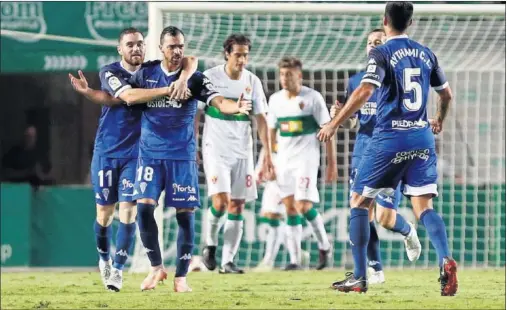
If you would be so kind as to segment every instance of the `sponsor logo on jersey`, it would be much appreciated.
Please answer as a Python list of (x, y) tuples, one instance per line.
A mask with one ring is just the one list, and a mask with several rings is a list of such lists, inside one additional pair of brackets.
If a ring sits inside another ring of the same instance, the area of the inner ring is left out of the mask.
[(360, 111), (362, 115), (376, 115), (377, 105), (377, 103), (375, 102), (368, 102), (362, 107), (361, 107)]
[(193, 195), (192, 195), (186, 200), (189, 201), (197, 201), (198, 199)]
[(415, 158), (419, 158), (425, 161), (429, 160), (429, 149), (421, 149), (419, 150), (415, 150), (404, 152), (397, 152), (395, 157), (391, 161), (392, 163), (397, 164), (407, 160), (411, 160)]
[[(28, 2), (20, 1), (12, 2), (2, 1), (1, 6), (1, 29), (6, 30), (26, 32), (34, 34), (46, 34), (47, 30), (47, 26), (43, 12), (43, 2), (39, 1), (32, 1)], [(30, 36), (10, 35), (9, 33), (9, 37), (18, 41), (25, 42), (37, 42), (41, 39), (39, 36)]]
[(404, 129), (419, 128), (423, 128), (427, 127), (427, 122), (421, 119), (416, 121), (402, 120), (392, 120), (392, 128), (394, 129), (398, 129), (402, 130)]
[(148, 102), (147, 105), (150, 108), (176, 108), (178, 109), (182, 107), (182, 104), (180, 100), (172, 99), (171, 100), (168, 96), (164, 96), (166, 97), (156, 99)]
[(285, 132), (292, 132), (290, 133), (297, 132), (302, 132), (303, 130), (303, 122), (300, 120), (294, 120), (290, 121), (284, 121), (280, 123), (280, 131)]
[(108, 200), (109, 193), (110, 193), (109, 189), (105, 188), (103, 190), (102, 188), (102, 193), (106, 201), (107, 200)]
[(133, 188), (134, 186), (134, 185), (130, 180), (126, 179), (122, 179), (122, 190), (124, 190), (128, 188)]
[(178, 194), (176, 193), (181, 193), (196, 194), (196, 190), (195, 187), (191, 186), (182, 186), (176, 183), (173, 183), (172, 188), (173, 186), (173, 195)]

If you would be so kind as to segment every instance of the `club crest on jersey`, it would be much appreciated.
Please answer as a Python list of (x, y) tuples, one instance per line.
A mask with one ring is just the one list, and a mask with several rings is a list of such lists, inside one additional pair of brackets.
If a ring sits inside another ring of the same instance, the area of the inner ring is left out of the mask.
[(212, 183), (215, 184), (217, 183), (218, 177), (217, 176), (213, 176), (211, 179)]
[(301, 110), (303, 110), (305, 106), (305, 104), (303, 101), (299, 103), (299, 106)]
[(252, 90), (253, 89), (249, 86), (248, 86), (245, 88), (245, 92), (248, 94), (250, 94)]

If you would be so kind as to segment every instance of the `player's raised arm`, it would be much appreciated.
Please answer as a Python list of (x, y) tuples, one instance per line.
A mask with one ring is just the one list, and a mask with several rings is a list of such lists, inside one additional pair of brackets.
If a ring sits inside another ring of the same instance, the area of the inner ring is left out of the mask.
[[(138, 104), (142, 104), (160, 97), (167, 96), (169, 92), (169, 87), (149, 88), (145, 90), (146, 85), (145, 76), (144, 77), (145, 70), (142, 68), (133, 75), (130, 80), (128, 84), (123, 86), (116, 91), (115, 96), (120, 98), (128, 105)], [(132, 88), (133, 85), (137, 88)]]
[(441, 132), (443, 127), (443, 123), (448, 113), (453, 97), (452, 91), (447, 80), (443, 71), (439, 65), (438, 60), (434, 56), (434, 66), (430, 78), (430, 85), (434, 88), (437, 93), (439, 97), (437, 101), (437, 112), (434, 119), (430, 121), (433, 133), (437, 134)]
[(121, 104), (123, 102), (119, 99), (115, 98), (106, 92), (101, 90), (96, 90), (89, 87), (88, 83), (86, 78), (81, 70), (79, 70), (78, 73), (79, 78), (74, 77), (70, 72), (68, 75), (71, 83), (75, 91), (83, 95), (92, 102), (103, 105), (110, 106)]

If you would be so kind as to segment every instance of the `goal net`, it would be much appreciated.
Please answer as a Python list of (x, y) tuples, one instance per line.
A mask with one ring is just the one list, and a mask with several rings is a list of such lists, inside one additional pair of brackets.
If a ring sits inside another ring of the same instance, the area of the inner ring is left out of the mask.
[[(434, 201), (434, 207), (445, 219), (452, 254), (461, 266), (499, 266), (505, 264), (505, 32), (504, 5), (491, 5), (415, 4), (414, 21), (408, 32), (410, 37), (428, 46), (435, 52), (455, 94), (455, 99), (443, 133), (437, 137), (440, 196)], [(248, 68), (260, 77), (267, 97), (280, 88), (276, 64), (283, 55), (299, 56), (304, 66), (304, 84), (320, 91), (329, 106), (337, 99), (343, 102), (345, 89), (350, 77), (364, 68), (366, 56), (366, 36), (372, 29), (381, 27), (384, 4), (322, 4), (298, 3), (242, 4), (196, 3), (151, 3), (149, 9), (150, 28), (148, 54), (152, 59), (162, 57), (158, 53), (158, 38), (163, 27), (174, 24), (185, 32), (186, 54), (198, 56), (203, 70), (223, 62), (222, 43), (229, 34), (236, 32), (245, 33), (252, 41)], [(351, 153), (355, 138), (355, 130), (341, 129), (337, 140), (339, 179), (338, 184), (326, 185), (321, 178), (319, 185), (321, 202), (315, 206), (321, 213), (334, 248), (333, 267), (348, 267), (352, 262), (348, 240), (348, 179)], [(243, 238), (236, 260), (241, 267), (254, 267), (262, 259), (267, 226), (259, 220), (260, 200), (246, 206)], [(402, 238), (378, 226), (383, 262), (386, 267), (414, 266), (405, 257)], [(163, 223), (164, 260), (169, 267), (175, 263), (177, 225), (171, 209), (164, 212)], [(415, 266), (435, 266), (436, 255), (421, 225), (418, 230), (423, 248), (422, 254)], [(198, 211), (196, 219), (196, 247), (193, 255), (201, 255), (206, 212)], [(308, 251), (314, 264), (318, 258), (317, 242), (311, 233), (310, 226), (305, 226), (303, 248)], [(206, 185), (201, 174), (201, 190), (202, 210), (206, 210), (211, 204), (207, 197)], [(417, 222), (405, 198), (399, 212), (410, 221)], [(284, 265), (289, 257), (283, 245), (276, 261), (277, 266)], [(435, 115), (436, 97), (432, 95), (429, 105), (429, 115)], [(261, 144), (257, 143), (254, 151), (256, 155)], [(222, 250), (218, 247), (217, 260)]]

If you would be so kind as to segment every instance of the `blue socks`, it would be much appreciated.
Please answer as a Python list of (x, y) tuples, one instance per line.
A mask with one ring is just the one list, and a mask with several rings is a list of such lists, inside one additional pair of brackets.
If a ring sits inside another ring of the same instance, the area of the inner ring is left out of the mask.
[(120, 222), (117, 234), (116, 243), (116, 251), (114, 260), (113, 267), (119, 270), (123, 270), (123, 268), (127, 260), (130, 247), (134, 241), (136, 228), (136, 222), (127, 224)]
[(397, 213), (396, 217), (396, 221), (394, 226), (390, 229), (391, 231), (399, 233), (403, 235), (403, 236), (407, 236), (410, 232), (410, 228), (411, 229), (408, 223), (404, 218), (403, 216), (398, 213)]
[(187, 274), (191, 259), (193, 250), (195, 230), (194, 232), (195, 215), (194, 212), (181, 212), (176, 214), (176, 218), (179, 226), (177, 241), (177, 255), (176, 270), (175, 277), (185, 277)]
[(376, 228), (374, 221), (371, 221), (369, 225), (370, 225), (370, 238), (367, 247), (367, 257), (369, 262), (369, 266), (370, 266), (376, 271), (381, 271), (382, 269), (380, 250), (380, 243)]
[(442, 267), (443, 262), (443, 258), (450, 255), (447, 237), (445, 224), (442, 218), (432, 209), (428, 209), (423, 212), (420, 217), (420, 220), (426, 229), (431, 242), (437, 252), (439, 261), (439, 266)]
[(138, 203), (137, 206), (138, 211), (137, 220), (139, 228), (140, 233), (140, 237), (142, 241), (144, 248), (146, 249), (147, 255), (151, 263), (151, 266), (157, 266), (162, 264), (162, 260), (159, 242), (158, 241), (158, 229), (157, 224), (154, 217), (154, 212), (155, 206), (150, 204)]
[(352, 247), (352, 252), (354, 263), (354, 275), (356, 279), (362, 278), (366, 280), (367, 256), (367, 248), (370, 236), (370, 230), (369, 213), (368, 209), (352, 208), (351, 210), (350, 225), (349, 230), (350, 240)]
[(102, 226), (96, 221), (94, 223), (94, 228), (96, 239), (97, 250), (101, 259), (104, 261), (109, 261), (110, 257), (110, 246), (112, 233), (112, 229), (111, 225), (106, 227)]

